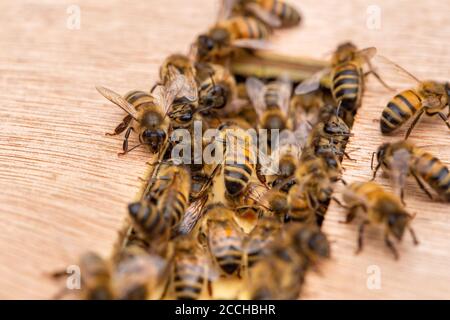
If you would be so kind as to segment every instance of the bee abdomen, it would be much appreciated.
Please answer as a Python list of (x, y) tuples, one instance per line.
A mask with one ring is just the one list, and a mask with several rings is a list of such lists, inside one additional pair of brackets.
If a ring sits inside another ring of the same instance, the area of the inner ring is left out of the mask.
[(234, 19), (234, 25), (238, 34), (238, 38), (243, 39), (264, 39), (268, 37), (270, 33), (270, 31), (267, 26), (257, 20), (253, 18), (247, 17), (239, 16)]
[(437, 158), (428, 153), (423, 153), (419, 158), (416, 164), (415, 168), (423, 179), (427, 182), (430, 186), (434, 190), (442, 197), (447, 201), (450, 201), (450, 173), (448, 168)]
[(187, 200), (184, 194), (178, 191), (175, 191), (172, 198), (170, 195), (164, 202), (163, 206), (164, 214), (163, 214), (165, 218), (168, 222), (171, 227), (173, 227), (178, 224), (181, 220), (184, 214), (186, 207)]
[(247, 185), (250, 179), (252, 173), (252, 169), (250, 165), (246, 164), (226, 164), (225, 166), (224, 173), (225, 187), (228, 193), (233, 196), (237, 195), (243, 192)]
[(341, 108), (342, 108), (348, 111), (354, 111), (357, 107), (361, 89), (361, 80), (360, 72), (358, 68), (352, 64), (348, 64), (338, 68), (335, 73), (333, 78), (333, 82), (332, 91), (336, 101), (340, 104)]
[(128, 207), (130, 217), (139, 230), (149, 237), (152, 238), (162, 234), (165, 231), (166, 225), (165, 221), (157, 211), (155, 207), (151, 206), (144, 205), (140, 202), (134, 202), (136, 203), (131, 203)]
[(201, 293), (204, 281), (203, 275), (203, 268), (199, 266), (189, 266), (192, 268), (187, 268), (184, 270), (177, 270), (174, 279), (174, 289), (176, 298), (180, 300), (197, 300)]
[(272, 11), (274, 13), (281, 19), (282, 25), (284, 27), (290, 27), (295, 26), (299, 24), (301, 20), (301, 17), (299, 13), (295, 8), (280, 0), (273, 0)]
[(419, 96), (412, 90), (407, 90), (395, 96), (388, 104), (385, 108), (382, 113), (380, 124), (380, 128), (382, 133), (386, 134), (392, 132), (398, 128), (414, 115), (421, 106), (421, 100)]
[(238, 248), (232, 247), (228, 249), (223, 251), (220, 255), (216, 256), (218, 264), (224, 272), (230, 275), (234, 273), (240, 267), (242, 258), (242, 254)]
[(131, 91), (126, 94), (124, 98), (125, 100), (131, 104), (137, 109), (141, 108), (142, 106), (147, 105), (154, 104), (154, 100), (152, 96), (147, 93), (143, 91), (139, 91), (135, 90), (136, 91)]

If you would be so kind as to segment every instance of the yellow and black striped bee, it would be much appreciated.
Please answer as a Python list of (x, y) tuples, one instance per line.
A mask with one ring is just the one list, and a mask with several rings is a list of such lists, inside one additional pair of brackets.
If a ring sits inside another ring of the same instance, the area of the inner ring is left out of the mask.
[(408, 120), (414, 116), (414, 118), (404, 138), (407, 139), (415, 126), (423, 115), (431, 116), (438, 115), (450, 130), (450, 123), (447, 115), (443, 114), (443, 109), (449, 106), (450, 100), (450, 83), (442, 83), (435, 81), (422, 81), (398, 65), (385, 58), (396, 70), (406, 75), (417, 84), (416, 88), (414, 88), (402, 91), (389, 101), (382, 113), (380, 121), (380, 129), (383, 134), (389, 134), (395, 131), (404, 125)]
[(271, 33), (271, 29), (263, 23), (253, 17), (239, 16), (230, 17), (231, 8), (226, 8), (219, 13), (218, 22), (205, 34), (201, 34), (197, 39), (195, 45), (197, 52), (197, 61), (220, 62), (225, 58), (228, 58), (234, 51), (236, 47), (259, 47), (264, 46), (262, 40), (267, 39)]
[[(111, 283), (112, 275), (112, 270), (110, 262), (93, 252), (85, 252), (80, 258), (79, 264), (81, 277), (80, 282), (80, 290), (77, 290), (77, 294), (80, 299), (87, 300), (110, 300), (114, 299), (114, 291)], [(60, 299), (67, 294), (69, 294), (69, 289), (65, 287), (53, 298)], [(51, 275), (55, 278), (60, 278), (68, 275), (65, 271), (56, 272)]]
[(245, 250), (244, 245), (244, 234), (237, 224), (234, 219), (234, 211), (221, 204), (210, 204), (205, 209), (205, 214), (206, 219), (204, 223), (202, 232), (206, 235), (207, 243), (212, 256), (219, 267), (225, 274), (230, 275), (237, 273), (239, 275), (243, 262), (244, 254)]
[(154, 185), (147, 196), (143, 200), (132, 203), (128, 206), (129, 214), (135, 228), (145, 236), (147, 240), (158, 239), (166, 239), (170, 236), (170, 232), (176, 229), (182, 219), (188, 204), (191, 181), (189, 172), (184, 166), (168, 165), (164, 165), (160, 170)]
[[(102, 87), (97, 87), (97, 90), (107, 99), (128, 113), (128, 114), (110, 135), (117, 135), (126, 130), (123, 146), (123, 153), (119, 154), (125, 154), (142, 145), (147, 145), (151, 153), (158, 153), (167, 140), (170, 122), (167, 116), (175, 99), (179, 96), (185, 96), (187, 91), (191, 89), (187, 84), (186, 77), (175, 70), (174, 74), (169, 82), (164, 85), (156, 86), (157, 92), (152, 94), (139, 91), (133, 91), (123, 97), (109, 89)], [(128, 141), (131, 131), (138, 133), (140, 143), (132, 148), (128, 150)]]
[[(388, 87), (382, 80), (378, 74), (373, 69), (370, 61), (376, 54), (377, 50), (373, 47), (360, 50), (351, 42), (347, 42), (338, 46), (331, 60), (331, 68), (327, 68), (321, 71), (299, 84), (295, 91), (296, 94), (305, 94), (316, 90), (320, 87), (321, 83), (324, 84), (328, 81), (334, 100), (340, 111), (338, 115), (341, 116), (341, 112), (346, 112), (354, 114), (359, 107), (364, 90), (364, 78), (368, 73), (372, 74), (386, 87)], [(363, 72), (363, 67), (366, 63), (370, 69), (367, 74)]]
[(298, 10), (291, 5), (282, 0), (225, 0), (225, 2), (230, 2), (229, 6), (233, 7), (233, 12), (237, 14), (244, 14), (251, 15), (259, 19), (271, 27), (276, 28), (287, 28), (294, 27), (300, 24), (301, 20), (301, 16)]
[(358, 253), (362, 250), (364, 229), (366, 225), (384, 225), (384, 237), (385, 243), (391, 251), (396, 259), (398, 259), (398, 253), (390, 237), (393, 236), (396, 240), (401, 241), (405, 230), (408, 229), (416, 246), (418, 243), (414, 232), (410, 225), (413, 217), (406, 211), (401, 202), (401, 199), (392, 193), (385, 191), (381, 186), (374, 182), (356, 182), (349, 185), (344, 195), (344, 200), (349, 208), (345, 222), (350, 223), (358, 213), (364, 213), (364, 221), (359, 225), (358, 246), (356, 253)]
[(209, 63), (201, 62), (196, 64), (198, 75), (197, 80), (199, 83), (198, 90), (199, 88), (199, 98), (198, 103), (203, 115), (204, 114), (213, 111), (218, 112), (222, 116), (224, 112), (228, 113), (233, 112), (233, 103), (237, 98), (237, 87), (235, 79), (228, 69), (220, 65)]
[(212, 273), (208, 263), (207, 256), (203, 248), (195, 237), (191, 235), (188, 236), (181, 236), (175, 239), (175, 252), (173, 264), (172, 279), (173, 292), (176, 299), (181, 300), (195, 300), (199, 299), (207, 287), (211, 297), (212, 295), (210, 283)]
[(412, 175), (416, 180), (422, 190), (433, 200), (433, 197), (426, 186), (430, 187), (445, 201), (450, 201), (450, 173), (448, 168), (437, 158), (431, 154), (412, 144), (405, 141), (397, 141), (399, 142), (381, 144), (376, 153), (378, 163), (374, 171), (373, 178), (374, 180), (380, 167), (389, 174), (394, 183), (395, 188), (399, 189), (402, 201), (403, 201), (404, 191), (407, 176)]
[(308, 201), (308, 196), (303, 187), (297, 184), (290, 189), (287, 198), (287, 205), (288, 211), (286, 216), (290, 221), (299, 222), (306, 224), (317, 224), (317, 219), (315, 211), (311, 208), (310, 201)]

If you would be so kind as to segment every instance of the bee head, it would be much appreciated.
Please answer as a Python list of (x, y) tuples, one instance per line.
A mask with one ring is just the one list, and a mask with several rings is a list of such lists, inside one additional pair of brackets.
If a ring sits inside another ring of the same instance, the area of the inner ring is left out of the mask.
[(229, 32), (225, 29), (217, 27), (211, 30), (208, 34), (204, 34), (200, 35), (197, 39), (197, 54), (200, 61), (204, 60), (208, 60), (209, 58), (213, 57), (216, 51), (229, 46), (230, 44), (230, 36)]
[(225, 107), (227, 103), (228, 99), (228, 91), (223, 85), (219, 84), (210, 85), (200, 92), (200, 96), (199, 101), (200, 105), (208, 109), (210, 108), (217, 109), (221, 109)]
[(378, 163), (382, 162), (383, 163), (385, 159), (386, 153), (387, 150), (390, 145), (389, 143), (383, 143), (378, 149), (376, 153)]
[(398, 208), (397, 211), (395, 211), (388, 215), (387, 220), (388, 227), (390, 232), (396, 239), (400, 241), (402, 238), (405, 230), (410, 220), (411, 219), (409, 215), (401, 210), (399, 212)]
[(324, 130), (327, 134), (334, 135), (349, 135), (350, 131), (348, 127), (342, 119), (342, 118), (339, 117), (335, 115), (331, 116), (329, 120), (324, 123)]
[(158, 152), (160, 148), (163, 144), (165, 141), (167, 136), (164, 130), (160, 128), (156, 129), (145, 129), (142, 133), (142, 138), (143, 142), (149, 146), (151, 152), (154, 153)]
[(357, 47), (352, 43), (350, 42), (347, 42), (340, 44), (337, 49), (332, 60), (333, 60), (334, 64), (338, 64), (349, 61), (354, 59), (354, 55), (357, 51)]

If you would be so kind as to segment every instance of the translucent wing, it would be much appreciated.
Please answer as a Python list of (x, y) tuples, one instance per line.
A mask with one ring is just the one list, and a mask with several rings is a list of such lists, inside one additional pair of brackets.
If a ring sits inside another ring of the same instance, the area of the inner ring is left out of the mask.
[(247, 199), (250, 199), (254, 201), (263, 207), (267, 209), (269, 208), (269, 206), (268, 202), (264, 200), (264, 195), (269, 191), (268, 187), (261, 183), (254, 182), (250, 182), (247, 188), (247, 190), (244, 196), (244, 201), (245, 203)]
[(263, 82), (258, 79), (254, 77), (249, 77), (246, 81), (246, 86), (247, 94), (254, 107), (257, 114), (260, 119), (261, 119), (263, 115), (266, 110), (266, 105), (264, 101), (264, 95), (266, 90)]
[(220, 8), (218, 12), (217, 22), (218, 21), (220, 21), (228, 19), (231, 15), (235, 6), (236, 5), (238, 0), (221, 0), (220, 4)]
[(417, 78), (417, 77), (395, 62), (384, 56), (377, 54), (374, 58), (373, 60), (377, 68), (377, 69), (381, 69), (383, 74), (394, 73), (398, 75), (402, 76), (413, 85), (419, 85), (421, 82), (421, 80)]
[(295, 92), (296, 95), (300, 95), (308, 93), (315, 91), (320, 88), (321, 81), (323, 77), (330, 73), (331, 69), (329, 68), (325, 68), (312, 75), (310, 78), (306, 79), (303, 81), (296, 87)]
[(133, 105), (126, 101), (122, 96), (115, 92), (111, 90), (104, 87), (96, 87), (97, 91), (107, 99), (113, 103), (118, 106), (126, 112), (136, 120), (137, 118), (137, 112)]
[(248, 12), (249, 12), (271, 27), (276, 28), (281, 27), (282, 23), (282, 22), (279, 17), (272, 13), (264, 9), (259, 5), (256, 3), (248, 3), (245, 7)]
[(363, 58), (367, 61), (369, 61), (376, 56), (377, 52), (377, 49), (374, 47), (370, 47), (362, 49), (356, 53), (357, 55)]
[(179, 93), (183, 90), (185, 82), (185, 77), (180, 74), (170, 80), (170, 81), (166, 86), (160, 85), (155, 88), (153, 94), (164, 115), (167, 115), (170, 110), (172, 105), (174, 101), (179, 95)]
[(169, 75), (169, 79), (171, 79), (172, 84), (176, 86), (175, 90), (177, 90), (175, 98), (179, 98), (183, 97), (187, 99), (192, 102), (196, 101), (198, 93), (197, 86), (195, 79), (193, 74), (185, 75), (181, 74), (179, 70), (175, 66), (169, 65), (168, 69)]
[(288, 116), (289, 109), (291, 96), (292, 94), (292, 83), (288, 77), (287, 75), (283, 75), (277, 82), (279, 83), (279, 102), (278, 104), (281, 110), (285, 116)]
[(187, 209), (179, 226), (178, 230), (179, 234), (183, 235), (188, 234), (192, 231), (203, 216), (203, 209), (209, 197), (205, 196), (191, 203)]
[(276, 50), (276, 47), (272, 45), (269, 41), (260, 39), (237, 39), (232, 42), (233, 47), (248, 49), (261, 50), (268, 50), (272, 51)]
[(399, 149), (393, 153), (393, 156), (391, 162), (391, 179), (393, 180), (394, 190), (397, 194), (401, 194), (401, 190), (405, 187), (407, 177), (409, 173), (409, 163), (411, 159), (411, 153), (405, 149)]

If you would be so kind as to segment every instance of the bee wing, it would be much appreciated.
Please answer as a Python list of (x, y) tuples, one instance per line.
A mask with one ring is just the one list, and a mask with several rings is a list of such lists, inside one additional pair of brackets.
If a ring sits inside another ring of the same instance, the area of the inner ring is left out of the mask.
[(249, 77), (246, 81), (246, 86), (247, 94), (257, 114), (260, 119), (266, 110), (266, 105), (264, 101), (264, 95), (266, 90), (263, 82), (258, 79), (254, 77)]
[(187, 209), (179, 226), (178, 229), (179, 234), (184, 234), (182, 235), (188, 234), (192, 231), (197, 224), (199, 220), (203, 217), (204, 207), (209, 197), (205, 196), (191, 203)]
[(278, 104), (281, 110), (286, 117), (288, 116), (289, 111), (290, 101), (292, 93), (292, 83), (288, 76), (285, 74), (276, 81), (279, 83), (279, 102)]
[(169, 86), (169, 90), (172, 90), (172, 85), (174, 90), (175, 97), (186, 97), (189, 101), (193, 102), (197, 100), (198, 91), (197, 86), (194, 75), (192, 74), (188, 76), (181, 74), (179, 70), (175, 66), (169, 65), (168, 69), (169, 75), (170, 80), (171, 78), (171, 83)]
[(268, 41), (263, 39), (237, 39), (232, 42), (233, 47), (248, 49), (261, 50), (268, 50), (273, 51), (277, 49)]
[(367, 48), (361, 49), (361, 50), (357, 52), (357, 56), (359, 56), (363, 58), (367, 61), (369, 61), (376, 56), (377, 52), (377, 49), (374, 47), (369, 47)]
[(407, 81), (408, 85), (412, 85), (416, 86), (420, 84), (421, 80), (401, 66), (395, 62), (384, 56), (377, 53), (373, 60), (377, 69), (381, 69), (383, 74), (394, 73), (403, 77), (402, 82)]
[(274, 28), (278, 28), (282, 26), (282, 22), (278, 16), (264, 9), (259, 5), (256, 3), (248, 3), (245, 7), (247, 11), (254, 15), (254, 16), (258, 18), (269, 26)]
[(107, 88), (103, 87), (99, 86), (101, 87), (96, 87), (97, 91), (107, 99), (113, 103), (118, 106), (126, 112), (136, 120), (137, 120), (137, 112), (133, 105), (132, 105), (122, 97), (122, 96), (115, 92)]
[(295, 95), (300, 95), (308, 93), (315, 91), (320, 88), (321, 81), (323, 77), (330, 73), (331, 69), (329, 68), (325, 68), (312, 75), (310, 78), (306, 79), (299, 84), (296, 88), (295, 91)]
[(394, 187), (394, 191), (399, 194), (404, 187), (406, 183), (406, 179), (408, 175), (409, 171), (409, 163), (411, 159), (411, 155), (406, 149), (401, 149), (394, 152), (391, 162), (391, 177), (393, 181)]
[[(262, 183), (252, 182), (250, 182), (247, 188), (247, 189), (246, 193), (244, 197), (250, 199), (254, 201), (262, 206), (267, 209), (269, 208), (269, 204), (267, 202), (264, 198), (264, 195), (270, 190), (267, 186)], [(245, 199), (244, 202), (246, 202)]]
[(222, 21), (228, 19), (231, 15), (235, 6), (236, 5), (238, 0), (221, 0), (220, 3), (220, 7), (218, 13), (217, 21)]

